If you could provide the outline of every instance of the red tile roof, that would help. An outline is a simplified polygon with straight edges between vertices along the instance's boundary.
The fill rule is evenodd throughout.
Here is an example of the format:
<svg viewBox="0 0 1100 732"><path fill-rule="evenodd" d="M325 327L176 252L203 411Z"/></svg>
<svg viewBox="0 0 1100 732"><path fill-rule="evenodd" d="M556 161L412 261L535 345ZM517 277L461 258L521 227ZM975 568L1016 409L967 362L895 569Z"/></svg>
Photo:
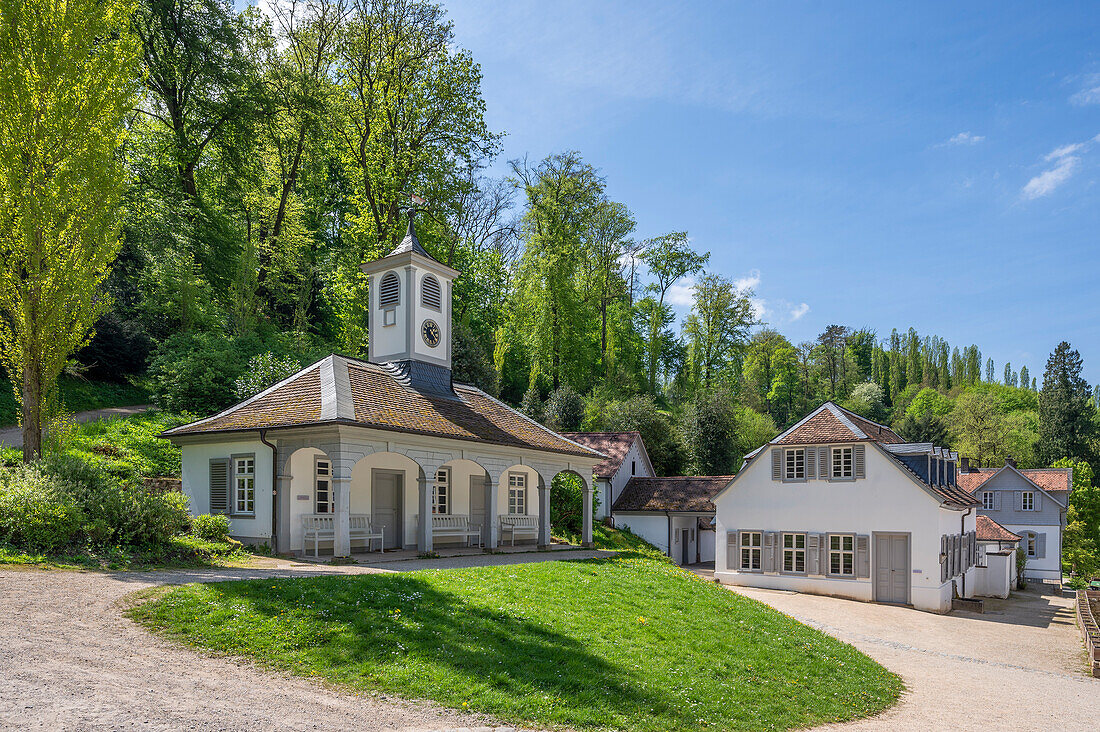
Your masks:
<svg viewBox="0 0 1100 732"><path fill-rule="evenodd" d="M692 476L688 477L643 478L635 477L630 479L612 508L612 512L629 511L669 511L714 513L715 509L712 498L732 480L734 476Z"/></svg>
<svg viewBox="0 0 1100 732"><path fill-rule="evenodd" d="M1021 537L1013 533L992 519L987 516L979 514L976 518L976 538L980 541L1000 541L1004 542L1019 541Z"/></svg>
<svg viewBox="0 0 1100 732"><path fill-rule="evenodd" d="M600 453L566 439L474 387L456 384L454 388L455 398L445 398L422 394L401 384L385 366L333 355L332 369L346 369L351 394L324 395L321 380L322 361L309 367L276 387L210 418L167 431L167 437L214 432L237 431L332 422L351 423L386 430L489 443L587 457L604 457ZM322 419L322 402L326 398L353 404L354 414ZM337 390L342 379L336 378L330 389Z"/></svg>
<svg viewBox="0 0 1100 732"><path fill-rule="evenodd" d="M1039 468L1037 469L1017 469L1020 473L1044 490L1054 495L1055 498L1064 503L1070 490L1070 468ZM960 487L972 494L1003 468L971 468L970 472L959 472L957 482Z"/></svg>
<svg viewBox="0 0 1100 732"><path fill-rule="evenodd" d="M906 442L888 427L868 420L845 409L831 402L826 402L807 419L779 437L774 444L823 444L871 439L888 444L900 444Z"/></svg>
<svg viewBox="0 0 1100 732"><path fill-rule="evenodd" d="M604 454L609 458L595 466L594 471L595 475L602 478L610 478L617 473L635 441L641 439L640 433L633 431L627 432L601 432L597 433L573 432L562 432L561 436Z"/></svg>

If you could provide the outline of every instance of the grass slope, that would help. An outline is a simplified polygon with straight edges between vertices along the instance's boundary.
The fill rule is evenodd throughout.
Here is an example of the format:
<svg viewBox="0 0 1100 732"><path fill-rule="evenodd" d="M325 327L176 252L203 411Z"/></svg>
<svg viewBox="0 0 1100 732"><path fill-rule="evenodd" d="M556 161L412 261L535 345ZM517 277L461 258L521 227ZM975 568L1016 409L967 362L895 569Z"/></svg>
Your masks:
<svg viewBox="0 0 1100 732"><path fill-rule="evenodd" d="M58 383L61 400L65 410L72 413L118 406L130 406L150 403L151 399L150 391L143 382L97 382L62 376ZM0 426L13 426L18 423L19 409L9 381L0 373Z"/></svg>
<svg viewBox="0 0 1100 732"><path fill-rule="evenodd" d="M410 573L189 585L150 593L148 601L128 610L131 618L171 637L213 651L252 658L265 665L323 679L356 690L378 690L490 714L513 723L591 729L661 730L794 728L870 715L894 703L903 687L897 677L851 647L785 616L653 558L630 555L605 560L563 561L457 570L427 570Z"/></svg>

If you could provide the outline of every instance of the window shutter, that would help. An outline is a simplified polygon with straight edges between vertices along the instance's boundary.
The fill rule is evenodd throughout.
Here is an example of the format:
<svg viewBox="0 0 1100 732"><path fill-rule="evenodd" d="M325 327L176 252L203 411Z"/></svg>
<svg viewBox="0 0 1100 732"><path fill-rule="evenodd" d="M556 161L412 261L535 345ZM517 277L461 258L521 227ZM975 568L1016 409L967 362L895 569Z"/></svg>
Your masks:
<svg viewBox="0 0 1100 732"><path fill-rule="evenodd" d="M1040 511L1042 504L1041 492L1035 491L1033 494L1033 511Z"/></svg>
<svg viewBox="0 0 1100 732"><path fill-rule="evenodd" d="M740 569L740 540L738 531L727 531L727 548L726 571Z"/></svg>
<svg viewBox="0 0 1100 732"><path fill-rule="evenodd" d="M1036 532L1036 558L1044 558L1046 555L1045 549L1046 541L1046 532L1042 533Z"/></svg>
<svg viewBox="0 0 1100 732"><path fill-rule="evenodd" d="M815 534L807 534L807 550L806 554L807 560L807 573L811 575L817 575L822 574L820 566L820 542L819 535Z"/></svg>
<svg viewBox="0 0 1100 732"><path fill-rule="evenodd" d="M854 446L853 454L854 470L855 478L865 478L865 445L859 444Z"/></svg>
<svg viewBox="0 0 1100 732"><path fill-rule="evenodd" d="M997 511L1001 511L1001 495L1000 491L995 491L993 494L993 510Z"/></svg>
<svg viewBox="0 0 1100 732"><path fill-rule="evenodd" d="M819 557L820 574L828 576L830 567L829 560L829 542L827 534L819 534Z"/></svg>
<svg viewBox="0 0 1100 732"><path fill-rule="evenodd" d="M229 514L229 483L230 479L229 472L230 459L226 458L210 459L209 466L209 513L214 514Z"/></svg>
<svg viewBox="0 0 1100 732"><path fill-rule="evenodd" d="M810 447L805 450L805 468L807 480L815 479L816 475L815 474L816 461L814 460L815 454L815 448Z"/></svg>
<svg viewBox="0 0 1100 732"><path fill-rule="evenodd" d="M857 535L855 539L856 544L855 549L856 571L857 577L865 578L870 577L869 536L865 535Z"/></svg>
<svg viewBox="0 0 1100 732"><path fill-rule="evenodd" d="M940 577L941 583L946 581L948 577L948 563L947 540L947 535L941 535L941 545L939 561L940 565Z"/></svg>
<svg viewBox="0 0 1100 732"><path fill-rule="evenodd" d="M1015 509L1017 511L1022 511L1022 491L1014 491Z"/></svg>
<svg viewBox="0 0 1100 732"><path fill-rule="evenodd" d="M394 272L389 272L382 277L380 285L379 306L381 307L394 306L399 304L400 296L400 284L398 275Z"/></svg>
<svg viewBox="0 0 1100 732"><path fill-rule="evenodd" d="M776 571L775 562L775 555L777 540L777 534L774 532L765 532L762 538L763 542L762 553L762 570L766 572L772 572Z"/></svg>
<svg viewBox="0 0 1100 732"><path fill-rule="evenodd" d="M818 448L819 457L820 475L822 479L831 479L831 449L827 446Z"/></svg>
<svg viewBox="0 0 1100 732"><path fill-rule="evenodd" d="M772 458L772 481L778 481L782 479L782 466L783 450L780 448L773 448L771 452Z"/></svg>

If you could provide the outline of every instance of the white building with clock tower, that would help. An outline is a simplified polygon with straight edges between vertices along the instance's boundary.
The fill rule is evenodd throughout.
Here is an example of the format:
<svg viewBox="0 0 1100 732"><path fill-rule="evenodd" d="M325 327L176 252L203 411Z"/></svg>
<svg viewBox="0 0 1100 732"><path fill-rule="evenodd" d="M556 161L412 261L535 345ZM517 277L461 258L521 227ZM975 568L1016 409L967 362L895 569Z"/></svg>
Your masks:
<svg viewBox="0 0 1100 732"><path fill-rule="evenodd" d="M349 555L354 551L402 549L426 553L444 545L497 549L503 544L550 545L550 487L555 474L568 471L584 483L583 543L592 543L592 479L594 466L607 456L545 427L474 386L452 382L452 283L460 273L432 258L417 240L411 212L407 234L391 253L362 267L369 280L369 339L366 360L335 353L216 415L165 432L163 436L181 446L183 489L194 514L217 513L229 515L232 537L251 544L267 544L280 553Z"/></svg>

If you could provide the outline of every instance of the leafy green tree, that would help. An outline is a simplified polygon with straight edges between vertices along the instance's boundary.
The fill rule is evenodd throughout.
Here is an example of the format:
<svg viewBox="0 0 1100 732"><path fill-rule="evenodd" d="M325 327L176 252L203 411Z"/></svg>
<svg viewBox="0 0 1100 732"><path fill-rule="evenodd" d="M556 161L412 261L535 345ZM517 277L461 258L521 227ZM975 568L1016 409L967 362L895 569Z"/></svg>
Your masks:
<svg viewBox="0 0 1100 732"><path fill-rule="evenodd" d="M948 426L944 418L935 414L931 409L916 415L907 413L894 426L895 431L906 440L912 442L929 442L939 446L947 446L950 441Z"/></svg>
<svg viewBox="0 0 1100 732"><path fill-rule="evenodd" d="M690 471L695 475L729 475L735 472L740 464L740 457L737 453L736 433L737 427L735 402L732 393L727 389L700 390L686 408L681 424L681 429L687 449Z"/></svg>
<svg viewBox="0 0 1100 732"><path fill-rule="evenodd" d="M1019 381L1018 381L1020 388L1027 389L1031 389L1031 380L1026 365L1021 367L1019 375Z"/></svg>
<svg viewBox="0 0 1100 732"><path fill-rule="evenodd" d="M761 414L750 408L741 408L736 413L737 430L735 451L738 458L736 469L740 470L740 461L744 456L775 438L780 433L770 416Z"/></svg>
<svg viewBox="0 0 1100 732"><path fill-rule="evenodd" d="M716 274L705 274L695 284L692 310L685 322L684 329L688 344L688 356L692 380L695 385L709 390L718 379L731 380L738 370L748 338L748 331L756 321L751 301L752 291L739 291L731 280Z"/></svg>
<svg viewBox="0 0 1100 732"><path fill-rule="evenodd" d="M844 406L854 412L875 421L883 421L886 417L886 409L884 401L884 395L880 386L873 382L863 382L854 388Z"/></svg>
<svg viewBox="0 0 1100 732"><path fill-rule="evenodd" d="M851 334L850 329L844 326L834 324L827 327L823 333L819 335L815 351L818 363L828 387L827 395L829 399L834 400L847 392L847 384L848 376L851 370L847 345L847 340Z"/></svg>
<svg viewBox="0 0 1100 732"><path fill-rule="evenodd" d="M242 401L291 376L302 368L299 361L291 357L281 356L269 351L257 355L250 360L247 368L234 382L234 390L236 399Z"/></svg>
<svg viewBox="0 0 1100 732"><path fill-rule="evenodd" d="M1083 366L1080 354L1063 340L1048 358L1042 389L1039 399L1040 433L1040 454L1043 462L1052 462L1061 458L1088 459L1093 457L1090 443L1095 433L1095 416L1089 404L1090 391L1087 383L1081 376Z"/></svg>
<svg viewBox="0 0 1100 732"><path fill-rule="evenodd" d="M1097 576L1100 571L1100 488L1093 485L1093 471L1088 462L1062 458L1051 464L1056 468L1070 468L1072 472L1072 486L1067 513L1067 525L1063 535L1063 561L1066 571L1073 571L1087 579Z"/></svg>
<svg viewBox="0 0 1100 732"><path fill-rule="evenodd" d="M636 431L641 434L655 471L660 476L680 475L685 463L685 449L679 433L668 414L660 410L651 395L639 395L625 400L607 404L602 422L595 426L596 429L614 431Z"/></svg>
<svg viewBox="0 0 1100 732"><path fill-rule="evenodd" d="M23 454L27 463L41 456L43 426L56 399L56 379L70 356L88 341L90 328L107 309L106 297L100 287L119 248L119 204L125 180L117 152L125 139L124 120L136 95L137 46L127 28L132 5L122 0L30 0L2 5L0 15L0 219L5 223L0 232L0 356L22 408Z"/></svg>
<svg viewBox="0 0 1100 732"><path fill-rule="evenodd" d="M1004 456L1001 452L1002 438L1005 431L1005 418L997 399L992 392L984 390L966 391L958 397L950 417L950 423L954 437L953 446L958 452L971 456L978 466L991 466L1003 461Z"/></svg>
<svg viewBox="0 0 1100 732"><path fill-rule="evenodd" d="M986 363L985 376L985 382L990 384L995 383L995 369L993 359L989 358Z"/></svg>
<svg viewBox="0 0 1100 732"><path fill-rule="evenodd" d="M551 392L543 406L543 415L546 426L558 432L571 432L579 430L585 414L585 404L583 399L573 388L566 384Z"/></svg>
<svg viewBox="0 0 1100 732"><path fill-rule="evenodd" d="M665 351L665 327L671 319L665 299L669 289L684 277L701 271L709 259L710 253L699 254L689 247L687 232L674 232L647 240L641 257L654 280L647 289L654 294L654 305L648 314L647 374L650 391L656 393L658 389L658 366L661 356Z"/></svg>
<svg viewBox="0 0 1100 732"><path fill-rule="evenodd" d="M946 416L952 411L953 401L947 396L935 389L929 388L923 388L914 398L905 410L906 414L915 418L929 412L938 417Z"/></svg>
<svg viewBox="0 0 1100 732"><path fill-rule="evenodd" d="M609 375L613 360L611 350L614 337L611 331L615 325L615 305L623 303L627 297L627 283L623 276L623 259L632 244L628 238L635 228L635 222L628 208L620 202L603 201L594 213L588 237L586 264L589 286L600 316L600 354L604 377Z"/></svg>

